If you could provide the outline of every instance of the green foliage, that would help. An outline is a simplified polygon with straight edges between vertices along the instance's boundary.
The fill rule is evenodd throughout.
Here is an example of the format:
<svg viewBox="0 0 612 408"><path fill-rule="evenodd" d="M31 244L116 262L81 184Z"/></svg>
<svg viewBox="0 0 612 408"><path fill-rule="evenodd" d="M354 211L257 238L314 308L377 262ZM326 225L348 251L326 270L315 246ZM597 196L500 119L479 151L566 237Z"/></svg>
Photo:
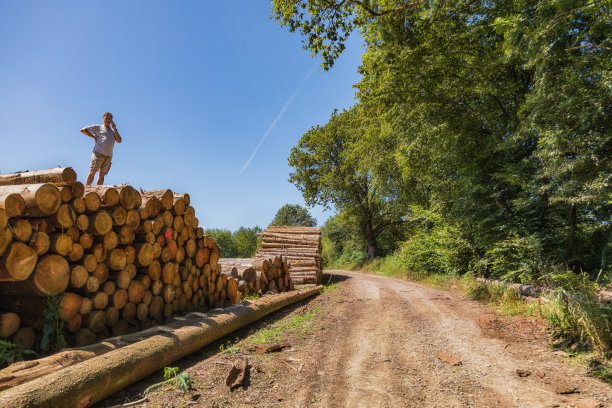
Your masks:
<svg viewBox="0 0 612 408"><path fill-rule="evenodd" d="M260 244L260 240L257 234L262 231L260 227L256 226L252 228L241 227L232 233L230 230L216 228L212 229L206 229L205 234L212 237L219 247L221 257L226 258L248 258L253 256L257 251Z"/></svg>
<svg viewBox="0 0 612 408"><path fill-rule="evenodd" d="M520 237L514 235L503 241L497 242L486 252L484 257L479 262L476 267L480 274L512 282L533 283L543 276L544 273L549 267L544 256L544 251L541 243L536 236Z"/></svg>
<svg viewBox="0 0 612 408"><path fill-rule="evenodd" d="M23 350L20 346L4 340L0 339L0 367L5 367L3 366L9 365L17 361L23 361L25 357L37 357L37 355L34 351L30 350Z"/></svg>
<svg viewBox="0 0 612 408"><path fill-rule="evenodd" d="M303 36L305 48L322 56L327 69L339 55L351 30L360 30L365 46L355 107L343 112L334 112L326 124L310 129L292 150L289 160L295 170L291 177L309 205L320 204L337 209L340 218L329 224L329 233L323 237L325 265L361 262L361 250L371 256L394 253L402 241L400 258L413 274L460 274L470 272L514 281L533 282L554 271L577 265L597 280L610 281L612 236L612 133L608 122L612 112L612 8L609 0L565 0L482 2L408 2L401 0L333 2L314 0L273 0L272 17Z"/></svg>
<svg viewBox="0 0 612 408"><path fill-rule="evenodd" d="M544 307L544 313L552 329L554 337L568 339L578 342L585 342L594 350L604 357L612 348L612 306L608 304L602 304L598 302L594 285L584 278L574 290L557 289L549 298L549 302Z"/></svg>
<svg viewBox="0 0 612 408"><path fill-rule="evenodd" d="M239 227L239 229L233 232L231 236L235 244L238 259L239 258L248 258L253 257L258 250L261 244L261 240L256 234L262 232L262 228L256 226L252 228Z"/></svg>
<svg viewBox="0 0 612 408"><path fill-rule="evenodd" d="M292 334L297 336L304 337L310 334L314 328L314 320L320 307L317 307L312 310L297 314L286 321L274 325L266 329L260 330L250 339L250 343L254 345L259 345L283 341L286 334Z"/></svg>
<svg viewBox="0 0 612 408"><path fill-rule="evenodd" d="M316 219L314 219L307 209L297 204L286 204L278 210L274 218L270 224L270 226L291 226L314 227L316 226Z"/></svg>
<svg viewBox="0 0 612 408"><path fill-rule="evenodd" d="M514 315L523 314L534 315L538 310L536 304L525 303L516 289L507 287L503 285L491 284L480 282L472 279L467 281L466 289L468 297L472 299L487 303L496 308L498 313L504 315Z"/></svg>
<svg viewBox="0 0 612 408"><path fill-rule="evenodd" d="M181 388L185 390L191 390L192 386L191 379L188 373L182 373L177 375L179 368L177 367L164 367L164 377L165 381L158 383L152 385L146 388L143 393L145 395L150 392L163 386L164 385L177 385Z"/></svg>
<svg viewBox="0 0 612 408"><path fill-rule="evenodd" d="M219 346L219 350L224 353L229 354L235 354L240 352L240 347L236 344L240 341L236 338L234 342L230 340L228 340L224 343L223 343Z"/></svg>
<svg viewBox="0 0 612 408"><path fill-rule="evenodd" d="M57 351L62 348L66 347L66 337L64 331L64 321L61 316L60 303L60 297L55 295L51 295L46 298L45 312L44 310L45 323L43 327L42 336L40 343L41 350L52 353Z"/></svg>
<svg viewBox="0 0 612 408"><path fill-rule="evenodd" d="M212 237L218 246L220 251L220 256L223 258L237 258L238 252L235 241L232 238L232 233L230 230L215 228L213 229L206 229L204 233L209 236Z"/></svg>

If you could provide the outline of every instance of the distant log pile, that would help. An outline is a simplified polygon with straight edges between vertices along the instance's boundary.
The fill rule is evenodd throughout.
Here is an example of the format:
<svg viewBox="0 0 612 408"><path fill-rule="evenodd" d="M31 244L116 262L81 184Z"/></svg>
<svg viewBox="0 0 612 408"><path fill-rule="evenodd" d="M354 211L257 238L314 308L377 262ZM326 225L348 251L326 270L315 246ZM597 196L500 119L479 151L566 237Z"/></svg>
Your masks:
<svg viewBox="0 0 612 408"><path fill-rule="evenodd" d="M321 228L306 227L272 226L258 234L262 239L262 248L255 256L255 260L265 259L270 257L283 256L289 265L290 278L294 283L301 284L305 283L320 284L322 277L321 236Z"/></svg>
<svg viewBox="0 0 612 408"><path fill-rule="evenodd" d="M292 282L290 279L287 267L286 260L283 256L278 256L266 259L262 258L257 259L251 258L221 258L218 262L221 268L221 273L229 278L237 279L238 283L237 288L242 297L253 295L262 295L270 292L274 293L287 291L292 289Z"/></svg>
<svg viewBox="0 0 612 408"><path fill-rule="evenodd" d="M128 185L84 187L70 167L0 175L0 336L30 350L40 339L45 320L43 314L47 295L58 295L63 326L69 336L69 345L83 346L114 335L119 335L147 328L178 313L224 306L240 301L239 280L220 272L218 247L211 237L204 236L188 194L175 194L170 190L139 191Z"/></svg>

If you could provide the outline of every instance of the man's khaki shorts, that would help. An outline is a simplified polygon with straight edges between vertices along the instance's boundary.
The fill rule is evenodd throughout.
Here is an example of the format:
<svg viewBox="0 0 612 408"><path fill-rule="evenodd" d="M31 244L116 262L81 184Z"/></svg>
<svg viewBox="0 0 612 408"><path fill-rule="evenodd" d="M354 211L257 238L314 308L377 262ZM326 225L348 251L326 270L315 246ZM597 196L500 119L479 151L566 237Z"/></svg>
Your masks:
<svg viewBox="0 0 612 408"><path fill-rule="evenodd" d="M106 174L109 172L111 165L111 156L107 156L97 152L93 152L92 154L90 167L90 171L100 171L100 174Z"/></svg>

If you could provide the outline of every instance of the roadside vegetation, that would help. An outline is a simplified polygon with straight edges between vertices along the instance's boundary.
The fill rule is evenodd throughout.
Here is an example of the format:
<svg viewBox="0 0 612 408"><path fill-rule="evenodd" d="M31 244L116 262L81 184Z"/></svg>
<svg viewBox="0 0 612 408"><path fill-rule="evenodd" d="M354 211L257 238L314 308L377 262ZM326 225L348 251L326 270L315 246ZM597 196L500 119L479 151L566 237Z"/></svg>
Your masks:
<svg viewBox="0 0 612 408"><path fill-rule="evenodd" d="M402 1L334 2L273 0L272 17L301 37L303 46L321 59L322 69L332 69L351 33L361 33L364 49L353 107L330 112L329 120L309 129L289 153L290 181L300 190L307 205L322 205L337 211L322 227L324 267L373 270L386 275L399 275L436 285L463 285L472 296L501 306L507 313L526 312L513 293L477 284L477 277L548 287L553 291L541 313L549 323L554 338L585 346L602 357L609 355L612 316L609 307L596 302L593 293L612 284L612 136L608 122L612 114L612 10L606 2L585 0L548 0L530 4L519 0L500 2L410 2Z"/></svg>

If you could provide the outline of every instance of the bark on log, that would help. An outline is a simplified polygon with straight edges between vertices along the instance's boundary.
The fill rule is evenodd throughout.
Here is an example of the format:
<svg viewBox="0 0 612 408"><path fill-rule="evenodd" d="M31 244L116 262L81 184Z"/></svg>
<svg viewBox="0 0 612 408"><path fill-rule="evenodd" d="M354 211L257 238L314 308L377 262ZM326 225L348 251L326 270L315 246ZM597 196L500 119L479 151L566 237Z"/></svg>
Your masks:
<svg viewBox="0 0 612 408"><path fill-rule="evenodd" d="M0 229L5 228L7 227L9 218L7 214L6 215L6 211L4 208L0 208Z"/></svg>
<svg viewBox="0 0 612 408"><path fill-rule="evenodd" d="M25 171L7 174L0 174L0 186L9 185L29 184L52 183L65 183L69 184L75 182L77 177L76 172L70 167L58 167L58 168L30 171Z"/></svg>

